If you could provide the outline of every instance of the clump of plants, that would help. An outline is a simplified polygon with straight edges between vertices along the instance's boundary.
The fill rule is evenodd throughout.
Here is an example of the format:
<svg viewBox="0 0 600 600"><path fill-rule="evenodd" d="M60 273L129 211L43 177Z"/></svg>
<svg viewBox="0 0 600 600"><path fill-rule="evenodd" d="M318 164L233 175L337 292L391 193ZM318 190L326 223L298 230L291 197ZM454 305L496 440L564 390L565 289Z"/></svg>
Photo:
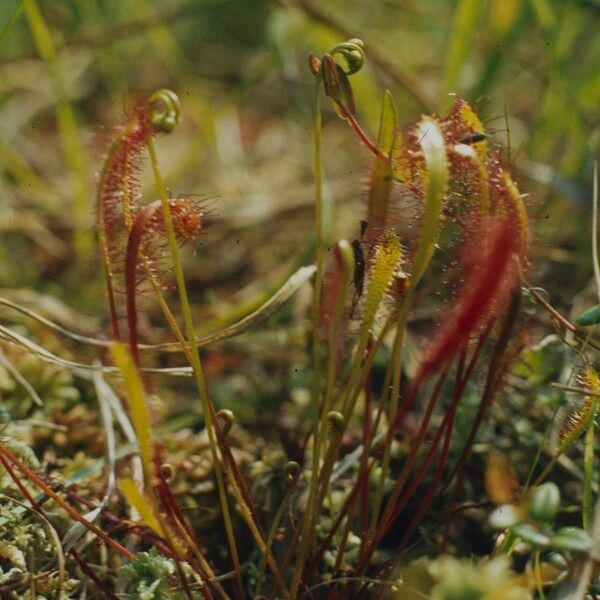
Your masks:
<svg viewBox="0 0 600 600"><path fill-rule="evenodd" d="M358 122L351 80L366 60L363 42L353 38L308 61L314 80L315 234L309 253L315 257L264 304L224 330L200 338L186 285L181 249L205 229L207 210L191 196L171 194L163 183L155 145L178 125L181 104L173 91L161 90L140 101L115 135L99 178L97 196L97 232L110 318L110 341L76 334L46 320L38 321L74 342L103 351L104 361L84 364L60 357L3 326L3 338L86 379L99 403L99 416L104 434L106 485L99 499L91 500L65 482L50 478L5 436L0 439L0 458L22 506L45 522L60 542L60 552L46 551L45 581L52 581L56 598L81 577L92 579L99 593L111 598L349 598L408 597L402 571L443 502L445 526L433 530L438 552L453 550L451 512L462 501L467 468L478 434L524 344L518 327L531 239L525 204L502 151L468 102L457 100L445 115L430 115L399 129L392 95L384 93L378 137L373 140ZM213 404L200 350L205 344L241 333L265 318L312 277L312 306L306 326L311 400L302 423L300 454L293 458L280 453L249 468L239 463L229 435L235 419L231 410ZM499 524L506 532L491 561L478 566L443 557L427 567L433 598L522 598L582 567L573 557L589 558L594 550L588 533L552 527L561 498L547 483L533 490L495 494L515 518ZM156 430L162 425L156 409L154 373L192 375L203 414L208 481L216 497L215 520L222 537L200 526L172 488L173 470ZM356 215L356 239L334 241L326 224L323 185L321 123L324 100L348 124L370 157L365 213ZM139 341L139 302L157 301L174 341L146 346ZM4 551L14 566L1 577L15 595L32 585L24 567L33 570L17 546ZM519 540L532 549L532 576L518 581L507 560ZM147 154L155 180L157 200L142 198L138 181L142 160ZM274 488L275 503L267 513L255 501L257 478ZM181 355L188 364L176 369L155 368L152 357L169 352ZM553 553L563 566L540 584L540 566ZM457 435L457 417L470 407L469 426ZM116 426L129 450L117 458ZM175 287L180 309L175 309L164 292ZM412 319L425 309L430 315L418 329ZM511 586L510 597L485 588ZM109 569L95 568L100 558Z"/></svg>

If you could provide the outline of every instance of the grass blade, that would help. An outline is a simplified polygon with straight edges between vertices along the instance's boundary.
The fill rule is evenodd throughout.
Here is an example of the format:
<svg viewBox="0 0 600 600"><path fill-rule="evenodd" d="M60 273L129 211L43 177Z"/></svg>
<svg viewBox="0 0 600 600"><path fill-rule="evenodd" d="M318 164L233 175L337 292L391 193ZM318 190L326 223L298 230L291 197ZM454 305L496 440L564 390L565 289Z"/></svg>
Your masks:
<svg viewBox="0 0 600 600"><path fill-rule="evenodd" d="M150 413L146 401L142 381L139 373L130 354L121 343L113 342L111 346L112 357L124 380L129 407L130 416L138 441L140 454L146 479L146 485L151 485L153 469L153 451L152 430Z"/></svg>
<svg viewBox="0 0 600 600"><path fill-rule="evenodd" d="M455 13L453 31L449 44L448 55L448 59L446 65L444 79L444 90L446 93L456 91L461 67L464 63L470 47L472 46L480 8L482 4L479 0L460 0Z"/></svg>

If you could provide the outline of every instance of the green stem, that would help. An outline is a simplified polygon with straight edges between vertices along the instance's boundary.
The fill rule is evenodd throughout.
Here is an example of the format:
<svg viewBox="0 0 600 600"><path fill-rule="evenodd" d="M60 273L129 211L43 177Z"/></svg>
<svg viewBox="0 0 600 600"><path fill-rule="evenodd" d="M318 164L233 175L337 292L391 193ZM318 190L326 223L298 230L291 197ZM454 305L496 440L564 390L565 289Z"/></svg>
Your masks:
<svg viewBox="0 0 600 600"><path fill-rule="evenodd" d="M349 414L352 414L352 409L371 369L376 355L389 329L390 322L388 322L370 348L369 352L365 358L362 369L358 368L357 383L357 391L348 393L351 398ZM317 504L320 505L320 500L324 497L327 486L339 449L339 445L335 441L327 447L326 454L323 465L319 474L318 487L321 491L317 500ZM291 561L291 554L296 545L301 530L297 529L292 539L292 543L284 561L282 569L287 571L287 566ZM315 569L318 561L313 558L312 564L309 568L309 576ZM324 552L322 544L321 552L317 553L317 557ZM346 386L350 389L350 385Z"/></svg>
<svg viewBox="0 0 600 600"><path fill-rule="evenodd" d="M280 589L285 600L289 600L290 596L285 587L285 583L270 548L267 544L263 535L253 518L247 502L246 502L235 478L231 478L231 484L232 492L239 506L241 513L257 543L261 553L265 558L267 563L275 576L279 590Z"/></svg>
<svg viewBox="0 0 600 600"><path fill-rule="evenodd" d="M293 493L295 489L295 485L289 485L279 506L274 518L265 544L266 550L263 554L260 561L258 578L255 593L255 597L259 597L261 595L265 577L265 573L267 561L267 557L273 544L286 509Z"/></svg>
<svg viewBox="0 0 600 600"><path fill-rule="evenodd" d="M412 303L413 289L411 285L402 304L398 318L390 363L392 370L392 384L388 407L388 440L384 446L381 467L381 471L372 507L371 519L367 533L365 547L367 547L374 535L378 520L384 493L385 483L391 457L392 438L389 434L394 424L398 406L402 365L403 344L406 321Z"/></svg>
<svg viewBox="0 0 600 600"><path fill-rule="evenodd" d="M240 598L245 598L237 546L233 529L233 525L228 504L222 468L218 453L215 433L211 416L213 411L206 384L196 340L196 335L180 257L166 190L159 169L153 142L151 138L148 142L148 149L164 216L165 225L170 251L172 258L185 328L188 340L192 367L203 410L206 430L217 482L218 494L233 564L236 575L236 582Z"/></svg>
<svg viewBox="0 0 600 600"><path fill-rule="evenodd" d="M319 312L322 288L324 252L323 211L322 178L321 137L322 120L321 115L321 100L320 96L321 76L317 75L315 80L313 128L314 142L315 213L316 249L316 275L311 318L313 331L313 358L312 402L314 431L319 432L320 412L320 386L321 346L319 334ZM290 594L292 598L296 598L310 539L312 539L317 509L317 491L319 464L319 454L314 448L313 453L311 478L306 510L301 525L300 546L291 583Z"/></svg>
<svg viewBox="0 0 600 600"><path fill-rule="evenodd" d="M402 358L404 334L407 319L411 309L417 287L428 267L434 252L440 226L443 200L448 176L448 166L443 133L435 120L424 116L419 125L420 145L424 156L427 175L426 204L422 220L419 240L413 261L413 271L407 291L399 311L390 365L393 370L391 391L388 414L388 434L384 450L380 477L373 505L372 517L367 535L369 542L375 531L383 496L385 479L389 466L392 441L390 434L395 425L399 398L402 367Z"/></svg>
<svg viewBox="0 0 600 600"><path fill-rule="evenodd" d="M277 583L285 598L289 597L279 568L271 551L271 545L265 542L264 535L260 529L257 521L254 517L254 510L251 506L251 500L244 496L244 492L241 488L243 482L239 480L240 474L235 472L236 466L231 451L226 447L226 442L223 438L223 432L216 431L217 437L222 436L219 441L221 451L230 464L232 472L231 483L233 494L240 506L242 515L257 543L276 579ZM151 270L147 266L146 271L163 313L183 352L190 363L192 362L189 346L174 317ZM211 418L214 417L214 408L211 408Z"/></svg>
<svg viewBox="0 0 600 600"><path fill-rule="evenodd" d="M560 410L560 406L557 406L554 411L550 419L548 419L548 424L545 429L532 463L529 469L527 478L523 487L523 493L527 492L531 486L534 473L545 449L545 445L549 437L554 424Z"/></svg>
<svg viewBox="0 0 600 600"><path fill-rule="evenodd" d="M348 386L351 391L345 399L343 415L344 419L344 427L347 426L352 415L361 391L364 387L365 382L372 367L373 363L378 351L382 344L388 330L388 322L369 349L368 353L365 356L365 346L359 343L359 348L356 353L362 348L360 355L364 357L364 361L358 361L355 388L353 382ZM319 506L326 493L328 484L341 444L341 436L333 441L328 447L324 462L319 475L319 493L317 503Z"/></svg>
<svg viewBox="0 0 600 600"><path fill-rule="evenodd" d="M534 566L533 570L537 591L539 595L540 600L545 600L546 597L544 593L543 587L544 587L540 561L540 550L536 550L534 558Z"/></svg>
<svg viewBox="0 0 600 600"><path fill-rule="evenodd" d="M592 499L593 467L594 457L595 419L598 401L595 399L594 407L591 413L591 417L587 429L585 438L584 461L583 503L583 510L582 515L583 525L583 529L590 530L592 511Z"/></svg>
<svg viewBox="0 0 600 600"><path fill-rule="evenodd" d="M329 336L326 380L323 404L319 407L320 413L314 440L313 455L313 476L311 480L311 485L314 480L314 496L312 502L312 521L309 531L310 532L314 526L321 507L321 497L318 492L320 478L318 469L321 461L323 451L327 442L327 435L329 426L328 417L333 401L335 383L338 370L337 366L338 346L346 302L350 283L352 279L354 268L354 257L352 247L343 239L338 244L337 248L342 274L340 286L330 327Z"/></svg>

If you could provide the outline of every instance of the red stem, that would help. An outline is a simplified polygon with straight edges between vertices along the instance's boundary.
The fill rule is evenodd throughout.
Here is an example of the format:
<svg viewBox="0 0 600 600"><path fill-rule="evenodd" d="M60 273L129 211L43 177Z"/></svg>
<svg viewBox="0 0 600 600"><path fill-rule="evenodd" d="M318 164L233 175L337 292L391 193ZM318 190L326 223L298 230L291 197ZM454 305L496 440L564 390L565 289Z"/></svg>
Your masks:
<svg viewBox="0 0 600 600"><path fill-rule="evenodd" d="M368 547L361 559L357 568L357 573L362 573L378 544L393 521L397 518L424 475L438 446L444 428L448 418L448 413L444 419L421 468L402 498L399 503L394 506L410 472L411 467L421 443L415 444L407 460L408 468L404 467L399 479L393 491L381 521L372 542ZM457 375L457 383L454 392L451 406L460 399L482 352L484 343L491 329L491 322L481 336L470 360L463 377L462 372L463 357L459 366L460 379ZM443 379L440 378L430 401L439 396ZM449 365L442 375L447 375ZM418 440L424 435L419 431ZM391 506L395 507L392 512Z"/></svg>
<svg viewBox="0 0 600 600"><path fill-rule="evenodd" d="M503 369L501 360L507 348L518 314L521 302L521 292L519 287L512 292L508 311L504 321L502 331L494 349L488 370L484 390L481 401L471 427L467 440L455 467L441 492L445 491L456 476L456 483L449 504L449 508L454 504L461 488L467 459L478 431L493 401ZM449 535L450 521L446 523L442 547L442 553L447 545Z"/></svg>
<svg viewBox="0 0 600 600"><path fill-rule="evenodd" d="M97 575L81 556L78 552L71 548L70 552L73 557L78 563L83 571L96 585L110 600L119 600L119 597L113 593Z"/></svg>
<svg viewBox="0 0 600 600"><path fill-rule="evenodd" d="M48 496L54 500L68 513L70 517L84 525L88 529L94 533L100 538L109 546L127 558L133 558L133 553L111 538L104 532L88 521L76 511L59 495L50 488L42 479L26 466L9 450L0 442L0 454L10 461L26 478L37 486Z"/></svg>
<svg viewBox="0 0 600 600"><path fill-rule="evenodd" d="M410 523L405 533L401 542L396 551L396 555L400 553L405 547L412 534L430 506L435 492L440 483L447 461L451 439L453 432L453 427L457 411L459 396L451 406L448 415L448 421L446 426L445 437L440 458L434 474L433 480L422 501L417 512Z"/></svg>
<svg viewBox="0 0 600 600"><path fill-rule="evenodd" d="M123 519L112 513L107 511L102 511L102 517L108 521L114 523L140 538L145 542L153 546L164 555L174 560L177 560L177 553L171 548L165 544L160 540L153 537L137 525L131 526L127 520ZM68 495L70 498L92 510L98 506L95 503L79 495L68 488L64 488L64 493ZM193 556L188 555L183 557L194 571L205 581L208 587L212 584L207 581L207 576L201 568L196 564ZM211 597L204 594L209 591L203 586L200 590L204 597L208 599Z"/></svg>
<svg viewBox="0 0 600 600"><path fill-rule="evenodd" d="M0 461L8 473L23 495L31 505L34 510L44 517L49 522L47 517L40 506L22 483L12 468L9 462L4 456L0 455ZM112 600L118 600L118 597L110 591L87 564L83 558L73 549L69 551L75 559L80 565L85 574L92 579L101 590Z"/></svg>
<svg viewBox="0 0 600 600"><path fill-rule="evenodd" d="M449 364L441 374L429 400L418 434L412 445L411 451L404 464L400 475L393 489L371 543L364 539L358 569L365 567L376 546L384 534L392 509L400 494L410 473L411 468L425 437L431 417L449 370ZM404 416L396 419L394 425L388 430L386 444L390 444L396 430L403 421ZM418 390L414 389L405 402L406 410L402 411L405 415L413 404Z"/></svg>
<svg viewBox="0 0 600 600"><path fill-rule="evenodd" d="M41 507L35 500L19 479L9 463L4 456L0 455L0 461L8 473L23 495L31 505L33 509L42 514L43 514Z"/></svg>
<svg viewBox="0 0 600 600"><path fill-rule="evenodd" d="M372 463L367 469L360 474L356 484L352 489L345 502L338 514L333 524L312 560L305 577L304 582L310 581L319 563L332 541L334 536L348 512L351 508L357 498L357 494L361 487L361 483L368 479L369 474L374 463Z"/></svg>
<svg viewBox="0 0 600 600"><path fill-rule="evenodd" d="M436 469L434 473L433 480L419 506L418 510L409 524L404 534L400 543L394 552L394 556L398 557L405 547L414 531L426 513L430 506L435 492L441 480L447 461L453 430L454 421L456 416L458 405L462 393L456 394L442 423L434 441L430 454L432 459L439 443L443 431L445 434L441 454ZM430 461L427 461L417 476L416 486L422 478ZM383 570L383 572L389 571L397 561L393 561L391 565L386 566ZM404 498L400 503L402 508L405 503ZM411 496L407 491L406 500Z"/></svg>
<svg viewBox="0 0 600 600"><path fill-rule="evenodd" d="M380 150L375 143L371 140L366 132L362 128L352 113L341 103L334 100L345 118L357 135L359 139L368 150L378 158L388 163L390 159L388 155Z"/></svg>
<svg viewBox="0 0 600 600"><path fill-rule="evenodd" d="M126 302L128 326L129 328L129 341L130 351L135 363L138 368L140 367L140 357L138 345L136 296L137 270L140 248L146 228L149 223L161 206L160 201L155 201L145 206L136 216L129 233L126 252L125 267Z"/></svg>

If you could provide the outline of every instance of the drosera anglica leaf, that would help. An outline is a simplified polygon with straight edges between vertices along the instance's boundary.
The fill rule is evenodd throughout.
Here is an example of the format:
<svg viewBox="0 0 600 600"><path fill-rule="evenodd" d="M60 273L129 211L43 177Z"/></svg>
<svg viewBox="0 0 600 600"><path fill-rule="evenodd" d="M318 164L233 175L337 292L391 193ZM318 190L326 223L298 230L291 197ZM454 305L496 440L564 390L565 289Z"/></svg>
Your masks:
<svg viewBox="0 0 600 600"><path fill-rule="evenodd" d="M373 242L382 235L389 223L391 194L393 181L392 174L392 166L393 162L391 157L394 141L396 125L396 117L395 108L391 94L386 90L383 97L378 142L378 146L382 153L390 157L388 161L376 155L372 160L372 164L368 192L367 222L366 243Z"/></svg>
<svg viewBox="0 0 600 600"><path fill-rule="evenodd" d="M460 158L465 161L468 161L470 167L474 167L477 174L477 179L478 187L477 191L480 199L480 210L481 216L489 215L490 195L489 183L488 178L489 174L485 163L480 154L471 146L464 143L461 143L454 146L452 150L455 156Z"/></svg>
<svg viewBox="0 0 600 600"><path fill-rule="evenodd" d="M140 188L138 177L143 152L152 138L158 134L171 132L179 121L180 108L178 96L170 90L163 89L156 92L139 102L132 114L121 128L109 149L99 179L96 200L96 214L98 238L112 325L113 337L118 340L121 336L117 315L114 280L115 274L121 270L127 236L138 209L138 199Z"/></svg>
<svg viewBox="0 0 600 600"><path fill-rule="evenodd" d="M382 152L362 128L355 116L356 109L353 90L350 81L349 76L358 72L364 63L365 55L364 44L361 39L353 38L334 46L319 60L312 52L309 57L309 67L317 82L317 99L319 95L319 86L322 84L325 95L331 99L336 114L342 119L346 120L355 132L362 143L370 152L384 160L388 159L387 154ZM346 64L345 69L333 59L337 55L342 56ZM317 100L318 105L321 100Z"/></svg>
<svg viewBox="0 0 600 600"><path fill-rule="evenodd" d="M433 373L465 345L473 333L495 314L504 307L503 303L515 284L517 247L513 228L510 219L489 218L486 229L482 231L480 246L481 255L479 263L471 269L462 286L462 290L456 300L454 311L448 318L436 337L428 346L415 381L421 381Z"/></svg>
<svg viewBox="0 0 600 600"><path fill-rule="evenodd" d="M423 217L420 236L413 264L410 287L414 290L426 270L433 253L439 230L445 189L449 173L444 138L438 123L432 117L423 117L417 131L425 163L426 174L425 209Z"/></svg>
<svg viewBox="0 0 600 600"><path fill-rule="evenodd" d="M583 398L568 406L563 412L558 433L558 446L555 453L555 457L559 456L568 449L571 445L586 429L591 420L596 415L598 404L598 399L590 395L584 395ZM578 382L582 388L596 391L600 391L600 377L593 368L587 367L577 376Z"/></svg>
<svg viewBox="0 0 600 600"><path fill-rule="evenodd" d="M402 258L402 248L398 236L391 231L375 250L369 269L363 306L362 337L368 335L372 328L382 301L393 280L394 276L400 265Z"/></svg>
<svg viewBox="0 0 600 600"><path fill-rule="evenodd" d="M502 182L507 192L504 197L507 212L518 227L519 254L521 261L521 265L525 263L529 244L529 229L528 218L523 196L512 178L508 173L504 172L502 178Z"/></svg>
<svg viewBox="0 0 600 600"><path fill-rule="evenodd" d="M332 252L334 260L326 275L324 285L326 292L322 298L320 312L320 320L324 335L330 338L330 344L335 344L340 341L344 330L339 327L343 320L349 284L353 281L356 263L354 251L351 244L345 240L339 240L335 245Z"/></svg>
<svg viewBox="0 0 600 600"><path fill-rule="evenodd" d="M155 271L158 263L164 255L164 242L166 235L164 216L160 201L154 201L140 209L133 220L128 239L125 262L126 301L129 330L130 350L136 365L140 367L140 359L137 335L137 313L136 298L141 281L146 277L152 278L152 283L156 285ZM203 214L201 208L186 198L174 198L169 200L169 206L178 243L183 244L194 238L200 231L202 227Z"/></svg>

